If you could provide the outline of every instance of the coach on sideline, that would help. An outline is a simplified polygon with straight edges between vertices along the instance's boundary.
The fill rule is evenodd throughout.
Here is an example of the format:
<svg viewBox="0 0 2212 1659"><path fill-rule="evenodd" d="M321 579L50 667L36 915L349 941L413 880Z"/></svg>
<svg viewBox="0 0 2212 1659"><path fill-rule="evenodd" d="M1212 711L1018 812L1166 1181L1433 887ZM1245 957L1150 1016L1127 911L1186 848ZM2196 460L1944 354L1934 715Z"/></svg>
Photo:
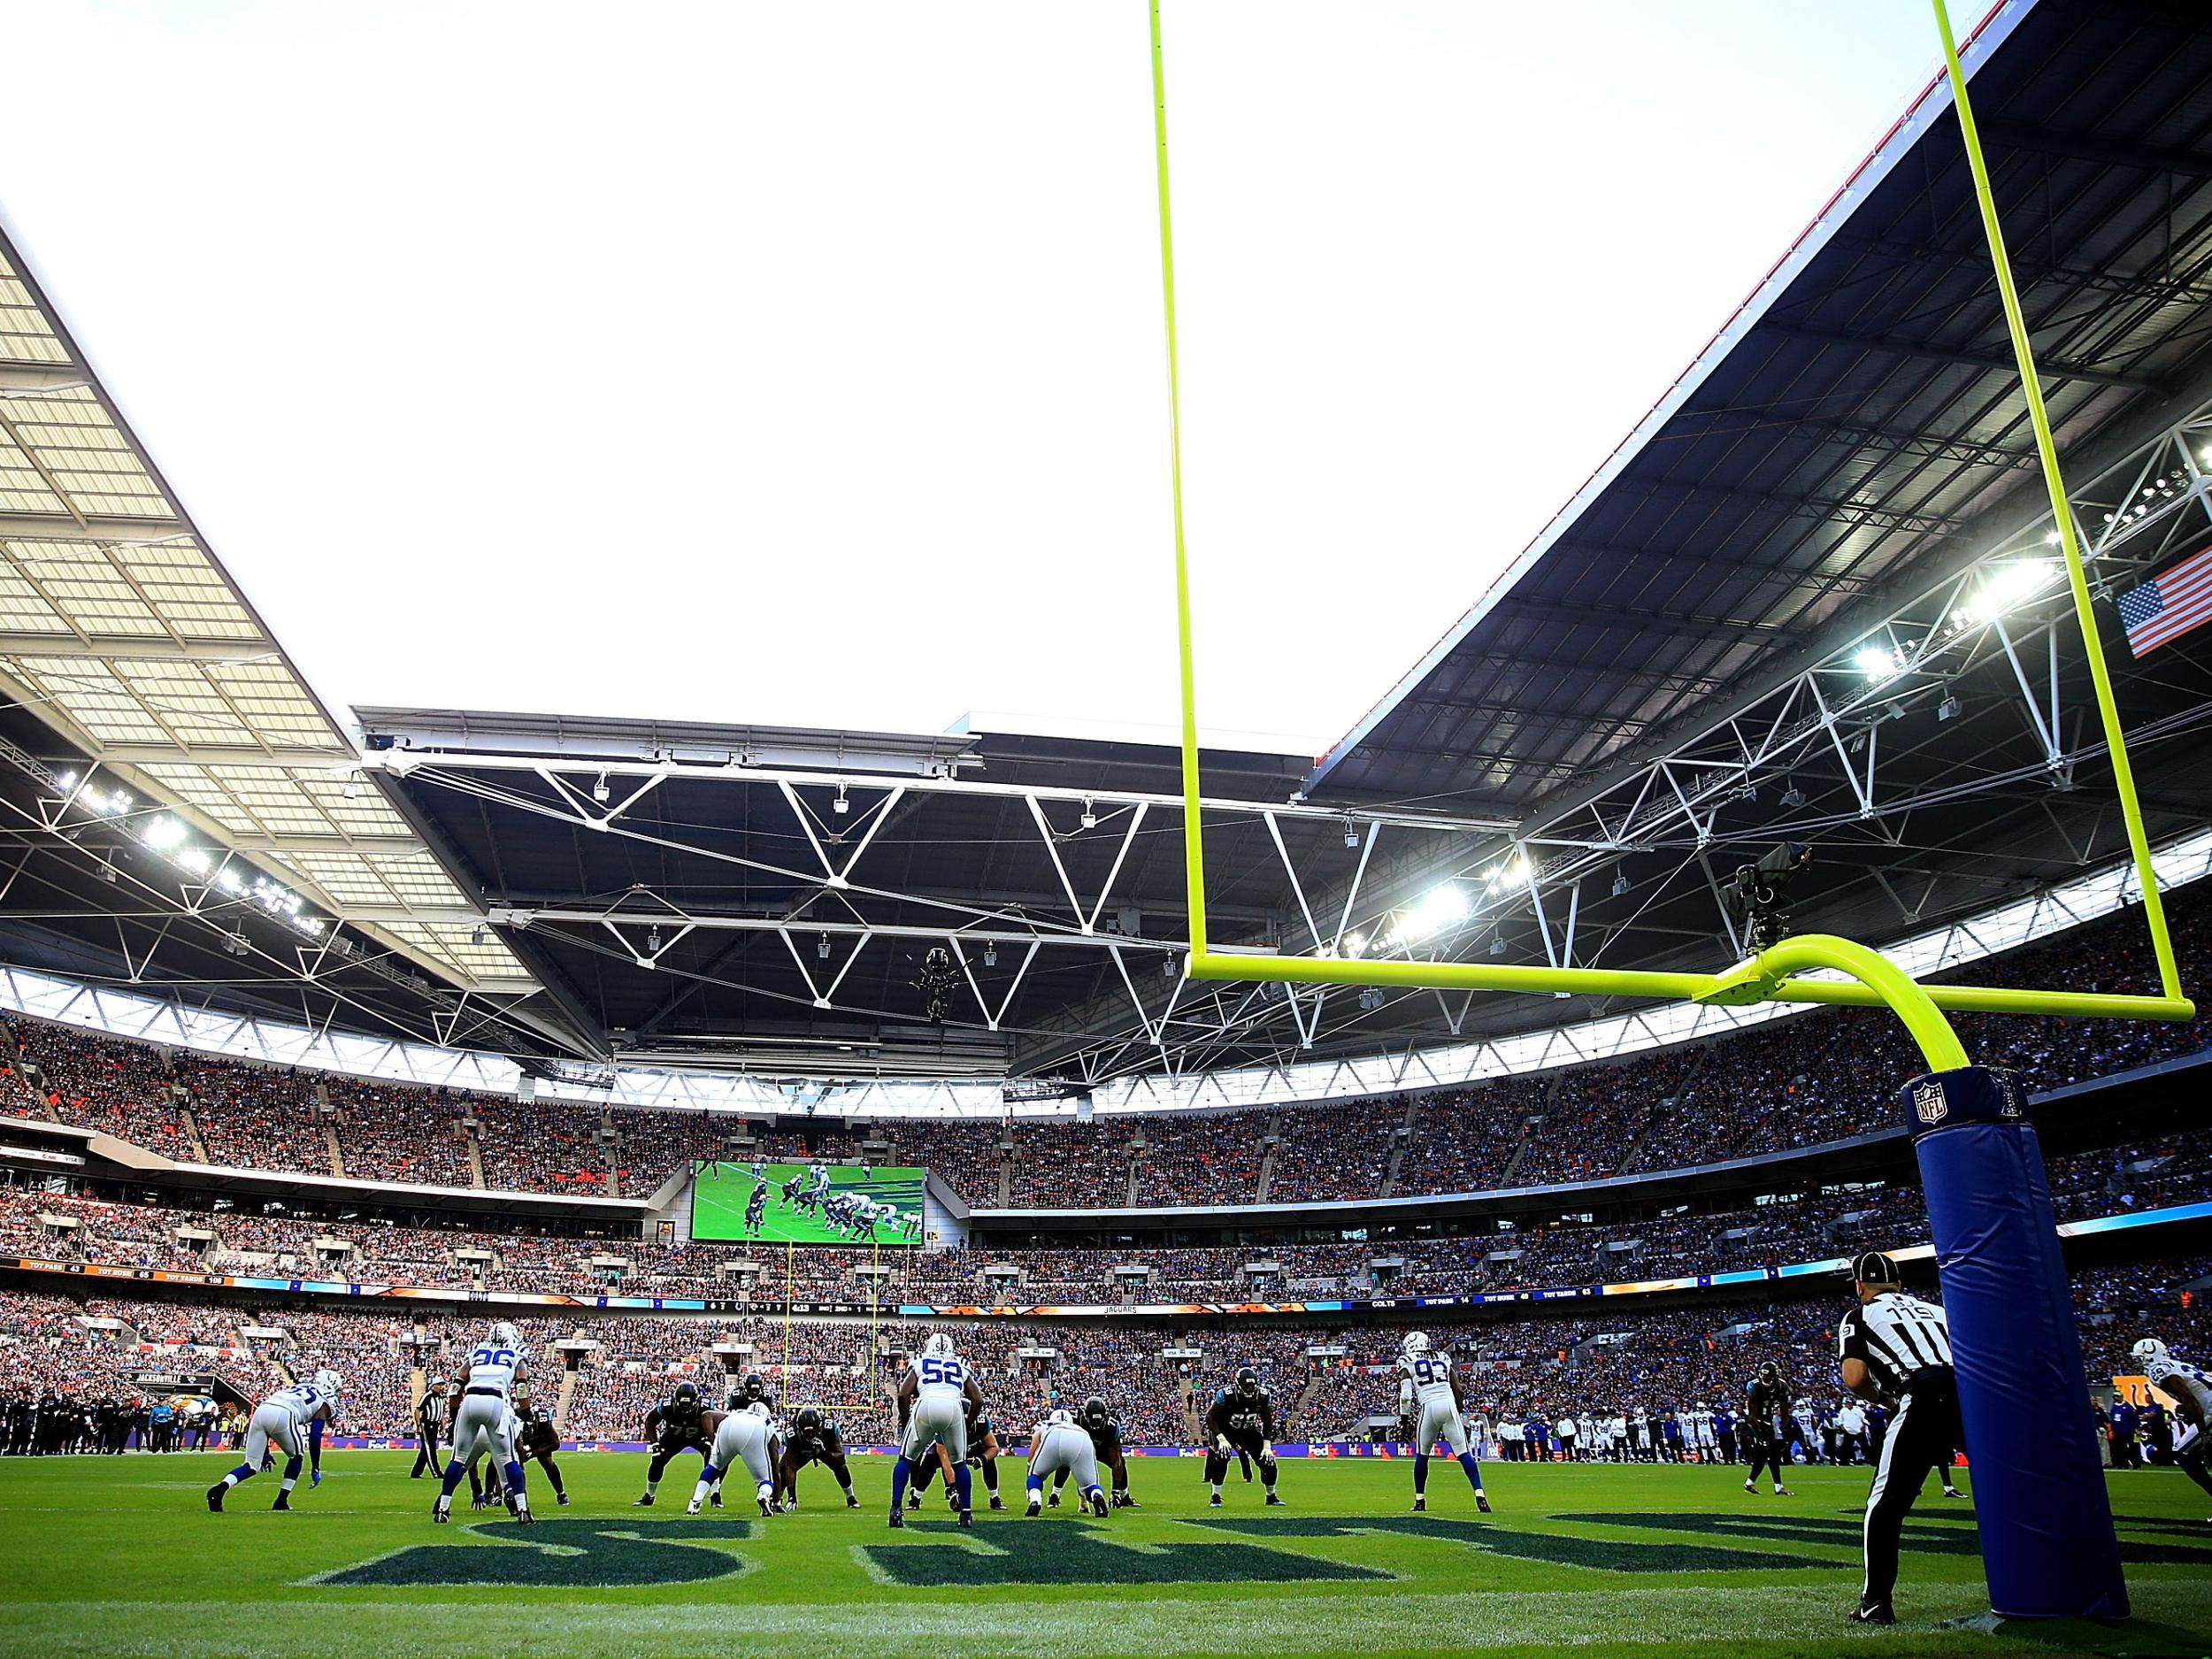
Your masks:
<svg viewBox="0 0 2212 1659"><path fill-rule="evenodd" d="M1850 1616L1853 1621L1886 1625L1895 1622L1891 1601L1898 1571L1901 1525L1932 1468L1947 1468L1953 1448L1964 1446L1947 1319L1942 1308L1903 1294L1894 1258L1877 1250L1858 1255L1852 1269L1860 1305L1847 1312L1838 1330L1841 1381L1854 1394L1896 1401L1894 1416L1884 1441L1868 1497L1863 1533L1864 1579L1860 1603Z"/></svg>

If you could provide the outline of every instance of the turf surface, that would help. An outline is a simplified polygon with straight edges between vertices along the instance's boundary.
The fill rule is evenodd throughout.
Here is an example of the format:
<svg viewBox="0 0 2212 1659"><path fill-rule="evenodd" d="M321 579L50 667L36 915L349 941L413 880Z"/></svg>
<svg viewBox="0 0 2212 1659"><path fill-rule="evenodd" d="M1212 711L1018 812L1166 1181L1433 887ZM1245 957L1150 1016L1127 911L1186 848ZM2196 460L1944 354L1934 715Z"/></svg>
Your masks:
<svg viewBox="0 0 2212 1659"><path fill-rule="evenodd" d="M694 1520L682 1513L698 1463L673 1467L654 1510L634 1510L644 1456L575 1454L563 1460L573 1501L530 1528L461 1510L453 1527L430 1525L431 1483L407 1480L408 1454L334 1454L321 1488L299 1492L296 1513L273 1514L273 1477L248 1482L216 1517L200 1493L234 1459L211 1454L0 1461L0 1655L365 1656L438 1655L883 1655L1358 1654L1467 1651L1525 1655L1570 1643L1590 1652L1757 1654L2212 1653L2212 1534L2202 1494L2177 1472L2141 1471L2110 1478L2138 1616L2128 1626L1946 1627L1985 1610L1969 1504L1925 1495L1911 1523L1895 1631L1845 1627L1857 1586L1857 1516L1864 1471L1797 1471L1793 1498L1748 1497L1727 1470L1498 1465L1486 1471L1496 1513L1479 1519L1455 1466L1433 1466L1430 1514L1410 1514L1409 1466L1380 1460L1286 1462L1283 1509L1263 1510L1257 1487L1233 1484L1225 1510L1208 1510L1195 1463L1145 1460L1133 1472L1141 1509L1094 1523L1064 1509L1032 1523L1019 1516L1018 1463L1002 1463L1010 1508L959 1532L935 1493L902 1532L887 1529L887 1464L855 1460L864 1509L849 1513L819 1470L802 1477L803 1510L762 1521L745 1502Z"/></svg>

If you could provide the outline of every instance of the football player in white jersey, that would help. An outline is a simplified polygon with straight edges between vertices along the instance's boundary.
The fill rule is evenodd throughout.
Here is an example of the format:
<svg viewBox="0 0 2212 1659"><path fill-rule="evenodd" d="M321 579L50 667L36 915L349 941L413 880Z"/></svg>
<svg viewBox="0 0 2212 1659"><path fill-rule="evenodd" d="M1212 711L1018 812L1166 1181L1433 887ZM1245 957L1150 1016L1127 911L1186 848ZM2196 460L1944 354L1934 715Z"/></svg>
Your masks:
<svg viewBox="0 0 2212 1659"><path fill-rule="evenodd" d="M938 1446L943 1446L952 1459L960 1525L972 1527L971 1470L967 1461L967 1406L972 1401L979 1413L987 1403L967 1363L957 1356L949 1333L933 1331L901 1382L896 1402L902 1425L902 1451L894 1464L889 1525L902 1528L906 1492L916 1464Z"/></svg>
<svg viewBox="0 0 2212 1659"><path fill-rule="evenodd" d="M1463 1413L1448 1357L1432 1352L1425 1334L1414 1331L1404 1335L1396 1365L1401 1375L1400 1413L1409 1427L1414 1450L1414 1510L1425 1511L1425 1489L1430 1450L1441 1440L1453 1453L1471 1481L1479 1511L1490 1512L1475 1455L1467 1435Z"/></svg>
<svg viewBox="0 0 2212 1659"><path fill-rule="evenodd" d="M1041 1515L1043 1505L1043 1481L1053 1473L1071 1474L1079 1488L1080 1506L1086 1513L1103 1520L1109 1513L1109 1502L1097 1477L1096 1451L1090 1432L1067 1409L1056 1409L1033 1428L1027 1463L1027 1516L1033 1519Z"/></svg>
<svg viewBox="0 0 2212 1659"><path fill-rule="evenodd" d="M510 1403L516 1383L526 1371L528 1356L511 1322L499 1321L492 1326L485 1340L472 1351L465 1363L464 1392L455 1412L449 1461L434 1510L434 1523L449 1523L453 1495L477 1455L488 1451L504 1477L504 1502L519 1523L531 1523L522 1464L514 1444L516 1420Z"/></svg>
<svg viewBox="0 0 2212 1659"><path fill-rule="evenodd" d="M341 1380L334 1370L319 1369L311 1379L280 1388L257 1408L250 1419L243 1448L243 1461L205 1492L210 1511L221 1512L229 1489L258 1473L273 1446L283 1452L287 1460L273 1509L286 1511L304 1459L315 1464L311 1485L319 1484L319 1451L324 1427L336 1420L341 1409Z"/></svg>
<svg viewBox="0 0 2212 1659"><path fill-rule="evenodd" d="M2162 1340L2147 1337L2138 1341L2131 1351L2135 1361L2143 1367L2148 1382L2174 1402L2174 1414L2184 1425L2172 1444L2176 1463L2200 1486L2212 1493L2212 1471L2207 1469L2212 1459L2212 1374L2199 1366L2175 1358Z"/></svg>
<svg viewBox="0 0 2212 1659"><path fill-rule="evenodd" d="M757 1502L763 1518L773 1515L776 1486L772 1450L775 1440L772 1408L764 1398L757 1398L720 1417L714 1427L711 1447L686 1513L696 1516L727 1471L741 1463L755 1482Z"/></svg>

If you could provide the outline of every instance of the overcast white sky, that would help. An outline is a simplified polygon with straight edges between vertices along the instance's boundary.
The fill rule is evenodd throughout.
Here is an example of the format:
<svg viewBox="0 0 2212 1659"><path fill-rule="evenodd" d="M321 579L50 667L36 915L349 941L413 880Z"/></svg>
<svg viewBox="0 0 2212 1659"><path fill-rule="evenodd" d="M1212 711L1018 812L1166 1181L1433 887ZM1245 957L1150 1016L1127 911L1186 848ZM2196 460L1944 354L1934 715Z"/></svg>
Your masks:
<svg viewBox="0 0 2212 1659"><path fill-rule="evenodd" d="M277 634L333 704L392 703L935 730L972 708L1163 725L1175 717L1164 373L1144 0L963 4L321 4L39 0L0 12L0 206L142 440ZM1569 5L1166 0L1164 15L1183 360L1186 484L1204 724L1333 741L1471 603L1681 370L1937 66L1925 0L1582 0Z"/></svg>

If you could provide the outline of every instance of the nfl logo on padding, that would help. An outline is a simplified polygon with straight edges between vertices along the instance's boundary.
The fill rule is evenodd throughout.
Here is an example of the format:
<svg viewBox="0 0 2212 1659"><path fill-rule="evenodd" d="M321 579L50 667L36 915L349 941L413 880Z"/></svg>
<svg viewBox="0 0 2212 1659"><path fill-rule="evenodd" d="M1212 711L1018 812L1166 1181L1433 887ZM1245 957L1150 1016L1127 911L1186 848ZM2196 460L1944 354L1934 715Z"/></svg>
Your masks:
<svg viewBox="0 0 2212 1659"><path fill-rule="evenodd" d="M1949 1111L1943 1085L1932 1078L1918 1084L1914 1088L1914 1104L1916 1116L1921 1123L1932 1125L1942 1121Z"/></svg>

